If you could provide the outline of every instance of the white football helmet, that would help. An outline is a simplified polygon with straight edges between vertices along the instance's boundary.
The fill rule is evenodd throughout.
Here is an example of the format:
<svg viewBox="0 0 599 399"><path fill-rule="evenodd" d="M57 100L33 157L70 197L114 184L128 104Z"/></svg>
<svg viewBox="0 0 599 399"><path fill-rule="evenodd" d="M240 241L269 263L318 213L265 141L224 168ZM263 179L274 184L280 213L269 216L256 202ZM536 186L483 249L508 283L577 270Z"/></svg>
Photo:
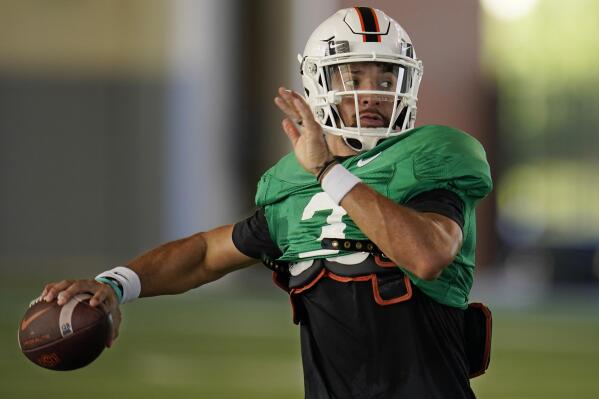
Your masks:
<svg viewBox="0 0 599 399"><path fill-rule="evenodd" d="M327 133L342 136L346 144L357 151L371 150L381 139L398 135L415 126L417 95L423 70L421 61L417 59L409 36L399 24L380 10L367 7L355 7L340 10L321 24L312 34L307 43L303 55L297 55L301 65L302 81L307 101L311 107L316 119ZM343 122L339 107L344 103L345 110L349 102L352 115ZM367 70L360 69L377 67L378 72L374 75ZM361 74L369 74L368 80L355 78ZM371 110L369 104L377 104ZM381 112L382 106L387 111Z"/></svg>

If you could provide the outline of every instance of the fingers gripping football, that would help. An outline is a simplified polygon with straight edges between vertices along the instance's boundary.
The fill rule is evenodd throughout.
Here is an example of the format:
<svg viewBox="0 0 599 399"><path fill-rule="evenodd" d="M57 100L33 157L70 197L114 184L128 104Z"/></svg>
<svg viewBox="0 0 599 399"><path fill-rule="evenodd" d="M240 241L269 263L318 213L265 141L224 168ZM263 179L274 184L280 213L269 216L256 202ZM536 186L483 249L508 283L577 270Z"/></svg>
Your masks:
<svg viewBox="0 0 599 399"><path fill-rule="evenodd" d="M93 295L89 302L92 307L99 306L103 307L111 315L112 319L113 329L111 338L106 346L110 346L117 336L121 320L121 315L117 298L113 289L108 285L91 279L85 280L64 280L48 284L44 288L40 297L48 303L56 299L58 304L62 306L68 302L71 298L80 293L89 293Z"/></svg>
<svg viewBox="0 0 599 399"><path fill-rule="evenodd" d="M275 103L283 113L287 116L282 123L283 129L292 143L296 157L301 165L309 172L317 175L323 166L333 158L327 146L321 126L317 123L309 106L300 95L283 87L278 90L278 95L275 99Z"/></svg>

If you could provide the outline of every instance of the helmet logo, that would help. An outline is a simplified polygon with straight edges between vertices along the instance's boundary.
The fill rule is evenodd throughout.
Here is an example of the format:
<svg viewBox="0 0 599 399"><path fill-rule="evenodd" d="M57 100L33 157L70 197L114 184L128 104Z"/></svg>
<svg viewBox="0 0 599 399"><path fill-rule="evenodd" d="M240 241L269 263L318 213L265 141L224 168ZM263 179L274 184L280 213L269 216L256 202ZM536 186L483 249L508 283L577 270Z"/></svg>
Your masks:
<svg viewBox="0 0 599 399"><path fill-rule="evenodd" d="M328 40L328 47L326 53L326 55L332 55L351 52L350 51L350 49L349 42L345 40L341 41Z"/></svg>

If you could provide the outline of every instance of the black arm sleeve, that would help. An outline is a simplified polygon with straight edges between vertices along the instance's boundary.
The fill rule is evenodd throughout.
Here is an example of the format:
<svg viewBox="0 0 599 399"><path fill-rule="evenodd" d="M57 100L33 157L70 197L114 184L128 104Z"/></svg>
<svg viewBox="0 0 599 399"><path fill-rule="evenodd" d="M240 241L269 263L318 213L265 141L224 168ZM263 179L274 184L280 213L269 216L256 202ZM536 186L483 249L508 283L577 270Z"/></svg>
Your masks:
<svg viewBox="0 0 599 399"><path fill-rule="evenodd" d="M269 232L268 225L263 208L259 208L254 214L246 219L235 224L233 229L232 238L234 244L240 252L248 256L256 259L260 259L264 256L274 259L280 258L282 252L271 238Z"/></svg>
<svg viewBox="0 0 599 399"><path fill-rule="evenodd" d="M404 205L420 212L431 212L443 215L453 220L463 229L464 225L464 204L457 194L451 191L443 189L435 189L433 190L424 192L419 194L412 198Z"/></svg>

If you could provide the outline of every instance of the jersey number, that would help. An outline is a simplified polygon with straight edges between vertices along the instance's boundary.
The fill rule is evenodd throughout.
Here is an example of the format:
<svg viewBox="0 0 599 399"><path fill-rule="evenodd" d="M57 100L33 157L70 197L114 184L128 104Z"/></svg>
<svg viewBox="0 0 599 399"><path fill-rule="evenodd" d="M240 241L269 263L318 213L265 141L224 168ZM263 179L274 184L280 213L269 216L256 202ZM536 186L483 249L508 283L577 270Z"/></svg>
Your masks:
<svg viewBox="0 0 599 399"><path fill-rule="evenodd" d="M347 225L341 221L343 216L347 214L344 208L334 203L330 196L323 191L314 195L304 209L301 221L312 219L317 211L332 210L331 214L326 219L327 224L322 227L321 234L317 241L320 241L324 238L345 238L344 231ZM327 255L340 253L338 250L322 249L300 253L298 257L302 258L320 255Z"/></svg>

